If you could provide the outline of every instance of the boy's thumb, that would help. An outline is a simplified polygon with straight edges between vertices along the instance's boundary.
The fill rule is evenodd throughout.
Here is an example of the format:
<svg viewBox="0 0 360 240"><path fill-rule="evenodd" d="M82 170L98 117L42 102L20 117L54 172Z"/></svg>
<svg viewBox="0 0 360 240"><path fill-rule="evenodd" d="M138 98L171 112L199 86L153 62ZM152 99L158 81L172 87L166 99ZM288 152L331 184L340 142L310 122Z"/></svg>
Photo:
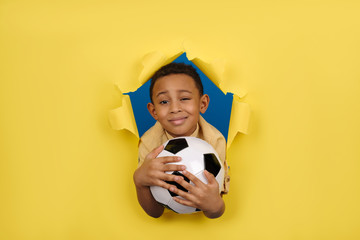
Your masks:
<svg viewBox="0 0 360 240"><path fill-rule="evenodd" d="M160 146L152 150L149 155L150 158L153 159L157 157L163 149L164 147L165 146L161 145Z"/></svg>
<svg viewBox="0 0 360 240"><path fill-rule="evenodd" d="M212 183L216 182L215 176L213 174L206 170L204 170L205 177L207 178L208 182L208 184L212 184Z"/></svg>

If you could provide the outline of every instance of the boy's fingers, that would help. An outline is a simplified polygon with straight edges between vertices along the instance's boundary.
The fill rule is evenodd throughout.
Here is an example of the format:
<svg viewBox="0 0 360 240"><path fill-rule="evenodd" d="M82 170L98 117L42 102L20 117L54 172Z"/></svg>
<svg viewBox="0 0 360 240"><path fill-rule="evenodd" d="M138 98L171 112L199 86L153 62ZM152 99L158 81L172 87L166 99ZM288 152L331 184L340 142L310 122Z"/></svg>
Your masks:
<svg viewBox="0 0 360 240"><path fill-rule="evenodd" d="M159 184L155 184L165 189L168 189L172 186L164 181L161 181L161 180L157 183Z"/></svg>
<svg viewBox="0 0 360 240"><path fill-rule="evenodd" d="M187 206L194 207L196 207L193 201L194 201L193 196L190 194L179 189L174 186L171 185L169 189L172 192L183 198L183 199L177 197L173 197L173 199L177 202Z"/></svg>
<svg viewBox="0 0 360 240"><path fill-rule="evenodd" d="M183 187L190 192L194 192L194 186L186 181L181 177L177 177L179 178L175 178L175 181Z"/></svg>
<svg viewBox="0 0 360 240"><path fill-rule="evenodd" d="M186 169L186 166L185 165L171 164L166 164L168 165L164 165L163 170L164 171L182 171Z"/></svg>
<svg viewBox="0 0 360 240"><path fill-rule="evenodd" d="M178 179L178 176L170 174L166 174L166 173L160 178L164 181L171 182L175 182L176 180L177 177ZM169 186L170 188L170 185Z"/></svg>
<svg viewBox="0 0 360 240"><path fill-rule="evenodd" d="M159 181L157 185L164 188L169 190L172 191L169 189L176 189L178 190L176 191L180 191L184 193L183 191L177 189L176 187L177 186L172 185L169 183L167 182L175 182L175 178L179 176L175 176L170 174L166 174L161 178L163 179Z"/></svg>
<svg viewBox="0 0 360 240"><path fill-rule="evenodd" d="M152 159L156 158L163 149L164 147L165 146L161 145L160 146L154 149L148 154L146 158L148 159Z"/></svg>
<svg viewBox="0 0 360 240"><path fill-rule="evenodd" d="M165 164L166 163L178 162L181 161L181 157L173 156L167 156L166 157L162 157L158 158L162 160L160 161Z"/></svg>
<svg viewBox="0 0 360 240"><path fill-rule="evenodd" d="M204 184L203 182L194 175L191 173L185 170L181 173L185 176L197 186L201 186L199 185Z"/></svg>
<svg viewBox="0 0 360 240"><path fill-rule="evenodd" d="M152 151L154 159L155 158L156 158L164 148L164 147L165 146L161 145L160 146L156 148Z"/></svg>
<svg viewBox="0 0 360 240"><path fill-rule="evenodd" d="M208 184L212 184L216 182L215 176L211 173L206 170L204 170L204 174L207 180L208 180Z"/></svg>
<svg viewBox="0 0 360 240"><path fill-rule="evenodd" d="M194 205L194 203L188 200L182 199L177 197L173 197L173 201L174 200L179 203L183 205L185 205L191 207L197 208L198 207Z"/></svg>

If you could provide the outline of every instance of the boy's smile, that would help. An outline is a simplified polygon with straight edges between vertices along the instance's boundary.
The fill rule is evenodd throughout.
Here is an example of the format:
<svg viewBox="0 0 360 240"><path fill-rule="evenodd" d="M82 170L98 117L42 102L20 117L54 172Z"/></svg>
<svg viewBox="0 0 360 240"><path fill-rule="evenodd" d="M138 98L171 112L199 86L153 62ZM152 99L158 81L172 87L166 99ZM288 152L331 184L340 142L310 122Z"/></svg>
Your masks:
<svg viewBox="0 0 360 240"><path fill-rule="evenodd" d="M201 97L198 89L195 84L194 80L189 76L185 74L172 74L159 78L155 83L153 89L153 97L152 95L153 103L148 103L148 109L150 113L162 126L168 133L174 137L185 136L189 136L196 130L199 119L200 112L205 113L209 103L209 97L205 94Z"/></svg>

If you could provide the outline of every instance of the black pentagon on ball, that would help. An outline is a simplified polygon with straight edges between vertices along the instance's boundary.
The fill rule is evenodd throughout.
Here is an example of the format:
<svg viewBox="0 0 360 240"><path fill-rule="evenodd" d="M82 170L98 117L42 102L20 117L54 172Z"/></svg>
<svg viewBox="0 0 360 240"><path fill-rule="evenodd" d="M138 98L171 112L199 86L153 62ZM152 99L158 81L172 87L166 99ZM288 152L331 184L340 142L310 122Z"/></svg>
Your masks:
<svg viewBox="0 0 360 240"><path fill-rule="evenodd" d="M220 162L218 160L215 154L211 153L207 153L209 154L204 154L204 160L205 170L206 170L211 173L216 177L219 172L221 168Z"/></svg>
<svg viewBox="0 0 360 240"><path fill-rule="evenodd" d="M168 142L165 148L165 150L170 152L174 154L175 154L184 149L188 147L188 143L187 143L186 139L182 138L177 138L179 139L173 139Z"/></svg>
<svg viewBox="0 0 360 240"><path fill-rule="evenodd" d="M177 188L185 192L187 192L189 191L182 186L176 182L172 181L166 181L166 183L176 186ZM175 171L171 174L174 175L175 175L183 177L184 180L189 183L191 181L181 173L177 171ZM175 193L170 191L169 192L172 197L177 196L179 196Z"/></svg>

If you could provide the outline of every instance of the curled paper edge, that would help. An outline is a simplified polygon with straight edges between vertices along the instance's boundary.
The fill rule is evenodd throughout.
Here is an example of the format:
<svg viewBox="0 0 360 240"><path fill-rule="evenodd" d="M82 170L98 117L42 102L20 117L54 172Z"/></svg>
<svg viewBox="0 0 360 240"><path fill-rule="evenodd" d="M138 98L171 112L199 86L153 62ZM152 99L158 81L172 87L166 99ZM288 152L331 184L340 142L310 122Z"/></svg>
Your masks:
<svg viewBox="0 0 360 240"><path fill-rule="evenodd" d="M189 59L189 60L193 62L213 83L221 90L222 90L224 94L226 94L220 86L221 83L223 79L223 77L226 61L222 59L216 59L214 60L210 63L208 63L196 57L197 58Z"/></svg>
<svg viewBox="0 0 360 240"><path fill-rule="evenodd" d="M226 60L222 59L214 59L211 61L206 61L201 58L197 57L196 52L196 48L190 46L188 42L184 42L181 50L174 51L170 53L166 54L164 52L158 51L151 52L147 54L143 57L142 62L143 67L138 80L141 86L142 85L149 80L154 73L161 67L173 61L178 57L185 52L188 59L196 65L225 95L227 91L225 91L221 84L223 83L226 63ZM246 90L238 88L234 91L229 91L235 94L242 98L247 94Z"/></svg>
<svg viewBox="0 0 360 240"><path fill-rule="evenodd" d="M228 150L238 133L248 134L248 129L250 117L250 107L247 103L241 102L239 96L238 96L234 94L229 126L228 138L227 145Z"/></svg>
<svg viewBox="0 0 360 240"><path fill-rule="evenodd" d="M111 127L115 130L128 130L138 138L139 138L139 136L137 126L135 120L131 103L130 98L128 95L122 95L122 103L121 107L114 109L109 111L109 120Z"/></svg>
<svg viewBox="0 0 360 240"><path fill-rule="evenodd" d="M141 85L142 85L147 82L156 71L161 67L173 61L183 53L184 52L180 51L176 53L169 56L168 56L160 51L156 51L147 54L144 56L142 62L143 68L139 76L139 81Z"/></svg>
<svg viewBox="0 0 360 240"><path fill-rule="evenodd" d="M222 84L225 78L225 69L227 62L225 59L216 58L214 59L204 57L203 54L200 54L199 47L196 46L186 39L183 43L183 48L186 53L187 58L197 66L225 95L229 92L233 93L237 95L241 98L245 97L248 92L244 89L238 88L234 91L227 91ZM202 56L201 58L197 56Z"/></svg>

